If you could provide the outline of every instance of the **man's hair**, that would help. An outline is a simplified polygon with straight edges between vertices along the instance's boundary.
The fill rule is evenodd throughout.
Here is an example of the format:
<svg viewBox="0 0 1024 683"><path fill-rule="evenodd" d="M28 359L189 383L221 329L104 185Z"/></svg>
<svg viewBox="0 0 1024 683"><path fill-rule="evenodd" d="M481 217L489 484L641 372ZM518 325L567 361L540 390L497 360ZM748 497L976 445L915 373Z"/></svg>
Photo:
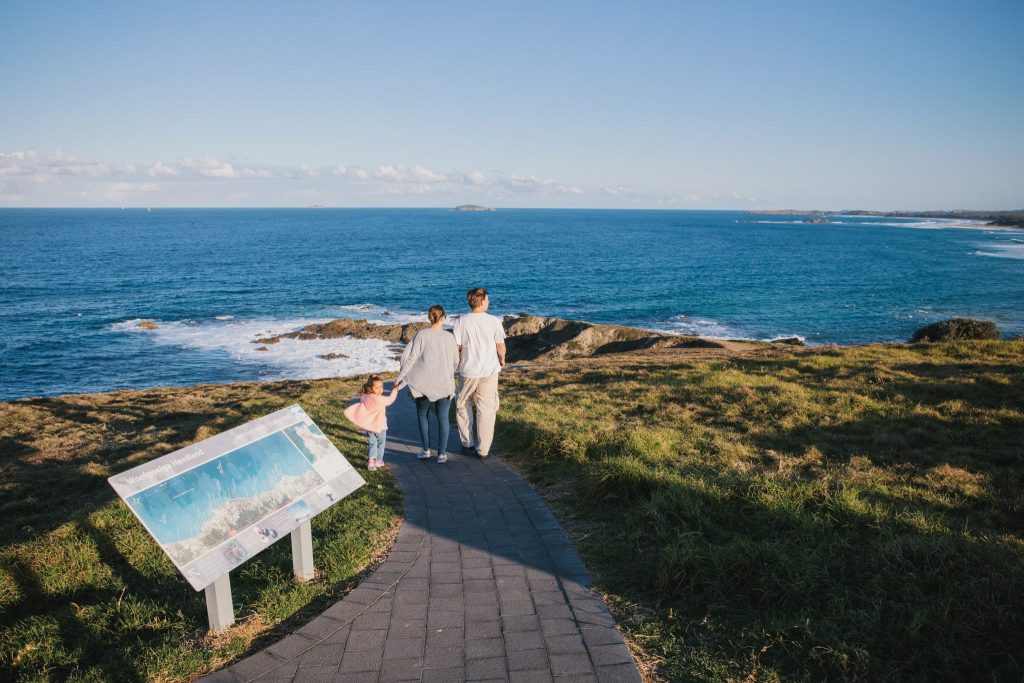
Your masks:
<svg viewBox="0 0 1024 683"><path fill-rule="evenodd" d="M470 289L467 293L467 298L470 308L476 308L483 304L484 300L488 295L487 289L480 287Z"/></svg>
<svg viewBox="0 0 1024 683"><path fill-rule="evenodd" d="M444 308L439 305L434 305L429 308L427 316L431 324L436 323L447 315L446 314Z"/></svg>

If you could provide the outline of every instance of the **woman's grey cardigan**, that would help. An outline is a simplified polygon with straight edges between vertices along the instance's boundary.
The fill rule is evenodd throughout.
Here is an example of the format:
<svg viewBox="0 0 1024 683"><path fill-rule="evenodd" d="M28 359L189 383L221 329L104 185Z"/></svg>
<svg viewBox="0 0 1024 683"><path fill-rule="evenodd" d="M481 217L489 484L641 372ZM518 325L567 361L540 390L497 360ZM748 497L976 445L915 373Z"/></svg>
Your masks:
<svg viewBox="0 0 1024 683"><path fill-rule="evenodd" d="M396 380L407 383L414 397L426 396L431 402L446 397L453 397L455 393L455 384L454 377L459 361L458 347L454 336L449 330L428 328L419 331L403 351L399 373Z"/></svg>

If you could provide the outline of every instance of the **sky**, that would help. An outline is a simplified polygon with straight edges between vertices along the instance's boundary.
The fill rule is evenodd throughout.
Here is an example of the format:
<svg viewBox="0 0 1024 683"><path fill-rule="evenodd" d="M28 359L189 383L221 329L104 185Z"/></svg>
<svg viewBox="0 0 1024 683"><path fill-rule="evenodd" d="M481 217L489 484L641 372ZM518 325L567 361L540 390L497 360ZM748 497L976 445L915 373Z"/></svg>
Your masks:
<svg viewBox="0 0 1024 683"><path fill-rule="evenodd" d="M710 2L386 2L30 2L0 0L0 207L233 206L450 206L723 209L1013 209L1024 207L1024 1Z"/></svg>

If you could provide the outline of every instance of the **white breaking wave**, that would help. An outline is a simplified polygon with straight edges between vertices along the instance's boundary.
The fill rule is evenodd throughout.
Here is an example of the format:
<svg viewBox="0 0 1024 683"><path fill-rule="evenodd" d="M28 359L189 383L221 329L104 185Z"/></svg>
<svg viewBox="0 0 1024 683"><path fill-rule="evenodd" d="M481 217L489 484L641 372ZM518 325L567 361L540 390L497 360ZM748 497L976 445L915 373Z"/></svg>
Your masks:
<svg viewBox="0 0 1024 683"><path fill-rule="evenodd" d="M895 227L918 229L975 229L983 227L987 229L1002 229L998 226L991 226L982 221L977 221L950 219L936 219L913 222L905 221L859 221L856 216L837 216L835 217L828 217L829 223L824 225L857 226L872 227L876 226ZM800 220L754 220L747 223L782 225L811 225L818 227L823 224L808 224Z"/></svg>
<svg viewBox="0 0 1024 683"><path fill-rule="evenodd" d="M743 337L733 329L712 319L703 317L693 317L685 315L676 315L669 318L665 323L663 329L680 334L721 339L737 339Z"/></svg>
<svg viewBox="0 0 1024 683"><path fill-rule="evenodd" d="M144 334L155 344L213 353L222 353L239 363L253 366L254 379L309 379L349 376L373 372L397 371L396 350L386 341L373 339L365 340L348 337L336 339L312 340L281 339L277 344L259 344L256 340L295 331L310 324L327 322L330 318L299 318L289 319L262 318L245 320L234 319L199 322L189 320L173 321L134 319L112 324L110 330ZM149 330L137 326L143 321L155 323L157 329ZM321 358L332 354L336 357L329 359Z"/></svg>
<svg viewBox="0 0 1024 683"><path fill-rule="evenodd" d="M427 320L426 312L414 313L381 307L370 303L360 303L362 304L329 306L323 309L326 313L340 317L345 317L383 324L405 324L411 322L422 322Z"/></svg>
<svg viewBox="0 0 1024 683"><path fill-rule="evenodd" d="M1024 259L1024 244L1020 245L1012 244L986 244L984 250L978 250L970 253L970 255L998 258L1017 259Z"/></svg>

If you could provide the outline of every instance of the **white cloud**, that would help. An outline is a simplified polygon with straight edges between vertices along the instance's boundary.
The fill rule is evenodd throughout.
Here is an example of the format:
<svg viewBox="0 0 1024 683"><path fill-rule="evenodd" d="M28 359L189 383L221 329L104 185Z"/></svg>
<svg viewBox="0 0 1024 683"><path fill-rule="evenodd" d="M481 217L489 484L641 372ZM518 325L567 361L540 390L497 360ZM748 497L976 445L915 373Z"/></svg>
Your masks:
<svg viewBox="0 0 1024 683"><path fill-rule="evenodd" d="M128 174L136 172L133 165L110 166L101 162L80 159L66 154L58 148L50 157L42 158L33 149L0 154L0 176L70 175L75 176L105 176L114 173Z"/></svg>
<svg viewBox="0 0 1024 683"><path fill-rule="evenodd" d="M383 165L377 168L373 175L374 179L390 182L413 183L431 183L442 182L448 180L447 176L435 173L421 166L416 166L410 169L401 166Z"/></svg>
<svg viewBox="0 0 1024 683"><path fill-rule="evenodd" d="M609 196L616 197L631 196L636 194L636 189L630 186L619 185L617 186L607 186L602 188L601 192Z"/></svg>
<svg viewBox="0 0 1024 683"><path fill-rule="evenodd" d="M220 162L208 155L204 155L201 160L194 160L188 157L184 158L181 163L181 167L196 171L203 176L221 178L234 178L240 175L229 162Z"/></svg>
<svg viewBox="0 0 1024 683"><path fill-rule="evenodd" d="M342 165L338 165L333 167L330 171L332 175L353 180L363 181L369 179L370 175L366 170L359 168L347 167Z"/></svg>
<svg viewBox="0 0 1024 683"><path fill-rule="evenodd" d="M468 173L463 176L463 182L470 185L475 185L477 186L486 184L487 178L484 174L479 171L475 170Z"/></svg>
<svg viewBox="0 0 1024 683"><path fill-rule="evenodd" d="M567 194L584 194L584 190L577 186L570 186L559 183L550 177L541 179L535 176L524 176L509 174L501 177L500 182L510 189L521 192L533 192Z"/></svg>
<svg viewBox="0 0 1024 683"><path fill-rule="evenodd" d="M320 175L318 171L314 168L305 164L303 164L298 167L298 171L300 174L310 178L316 178Z"/></svg>
<svg viewBox="0 0 1024 683"><path fill-rule="evenodd" d="M181 172L180 168L172 165L166 165L159 161L158 161L149 168L147 172L150 177L169 176L179 176Z"/></svg>

